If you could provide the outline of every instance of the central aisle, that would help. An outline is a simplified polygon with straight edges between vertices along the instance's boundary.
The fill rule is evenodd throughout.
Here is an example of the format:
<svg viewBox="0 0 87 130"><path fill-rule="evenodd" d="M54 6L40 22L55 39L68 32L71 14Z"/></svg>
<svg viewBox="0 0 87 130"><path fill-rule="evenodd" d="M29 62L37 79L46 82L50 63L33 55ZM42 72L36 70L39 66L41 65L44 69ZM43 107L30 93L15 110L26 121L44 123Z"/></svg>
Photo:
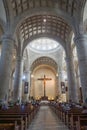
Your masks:
<svg viewBox="0 0 87 130"><path fill-rule="evenodd" d="M58 118L55 114L56 113L53 113L49 107L50 106L41 106L39 111L35 117L35 118L31 124L28 130L68 130L68 129Z"/></svg>

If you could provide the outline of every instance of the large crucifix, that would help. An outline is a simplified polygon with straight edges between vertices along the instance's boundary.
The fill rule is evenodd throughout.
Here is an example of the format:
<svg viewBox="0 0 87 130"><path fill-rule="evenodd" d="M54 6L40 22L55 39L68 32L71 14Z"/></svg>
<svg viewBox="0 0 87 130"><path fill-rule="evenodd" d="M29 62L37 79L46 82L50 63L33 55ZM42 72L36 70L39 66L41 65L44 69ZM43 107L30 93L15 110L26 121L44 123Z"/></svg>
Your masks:
<svg viewBox="0 0 87 130"><path fill-rule="evenodd" d="M49 80L53 80L50 78L46 78L45 74L44 77L45 78L38 78L38 80L43 80L44 88L44 97L46 97L46 89L45 91L46 87L46 81Z"/></svg>

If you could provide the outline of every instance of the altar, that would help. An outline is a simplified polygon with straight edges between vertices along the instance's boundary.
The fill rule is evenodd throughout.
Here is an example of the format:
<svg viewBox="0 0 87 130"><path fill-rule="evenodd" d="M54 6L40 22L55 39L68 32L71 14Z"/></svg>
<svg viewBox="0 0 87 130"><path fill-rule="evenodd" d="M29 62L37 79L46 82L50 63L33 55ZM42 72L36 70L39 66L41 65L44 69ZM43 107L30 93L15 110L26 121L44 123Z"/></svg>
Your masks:
<svg viewBox="0 0 87 130"><path fill-rule="evenodd" d="M43 96L42 95L41 100L48 100L48 96Z"/></svg>

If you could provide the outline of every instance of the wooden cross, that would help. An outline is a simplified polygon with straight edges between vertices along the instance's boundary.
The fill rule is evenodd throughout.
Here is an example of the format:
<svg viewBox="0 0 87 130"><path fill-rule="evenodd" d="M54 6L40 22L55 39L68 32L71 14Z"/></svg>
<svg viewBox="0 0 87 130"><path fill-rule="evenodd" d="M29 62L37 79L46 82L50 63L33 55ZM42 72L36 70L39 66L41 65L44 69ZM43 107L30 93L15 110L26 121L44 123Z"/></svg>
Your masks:
<svg viewBox="0 0 87 130"><path fill-rule="evenodd" d="M45 74L44 77L45 78L38 78L38 80L43 80L44 86L44 97L46 97L46 89L45 91L46 85L46 81L49 80L53 80L50 78L46 78Z"/></svg>

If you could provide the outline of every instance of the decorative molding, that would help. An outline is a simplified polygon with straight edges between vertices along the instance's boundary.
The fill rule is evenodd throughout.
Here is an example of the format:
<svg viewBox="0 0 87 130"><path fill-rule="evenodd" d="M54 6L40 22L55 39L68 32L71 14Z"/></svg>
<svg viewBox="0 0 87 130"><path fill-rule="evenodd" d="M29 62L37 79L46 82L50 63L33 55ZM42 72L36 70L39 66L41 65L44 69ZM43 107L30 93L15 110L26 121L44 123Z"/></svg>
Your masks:
<svg viewBox="0 0 87 130"><path fill-rule="evenodd" d="M52 67L57 71L58 70L58 66L56 62L51 58L47 57L41 57L37 59L32 63L30 70L33 71L37 66L42 65L48 65Z"/></svg>

